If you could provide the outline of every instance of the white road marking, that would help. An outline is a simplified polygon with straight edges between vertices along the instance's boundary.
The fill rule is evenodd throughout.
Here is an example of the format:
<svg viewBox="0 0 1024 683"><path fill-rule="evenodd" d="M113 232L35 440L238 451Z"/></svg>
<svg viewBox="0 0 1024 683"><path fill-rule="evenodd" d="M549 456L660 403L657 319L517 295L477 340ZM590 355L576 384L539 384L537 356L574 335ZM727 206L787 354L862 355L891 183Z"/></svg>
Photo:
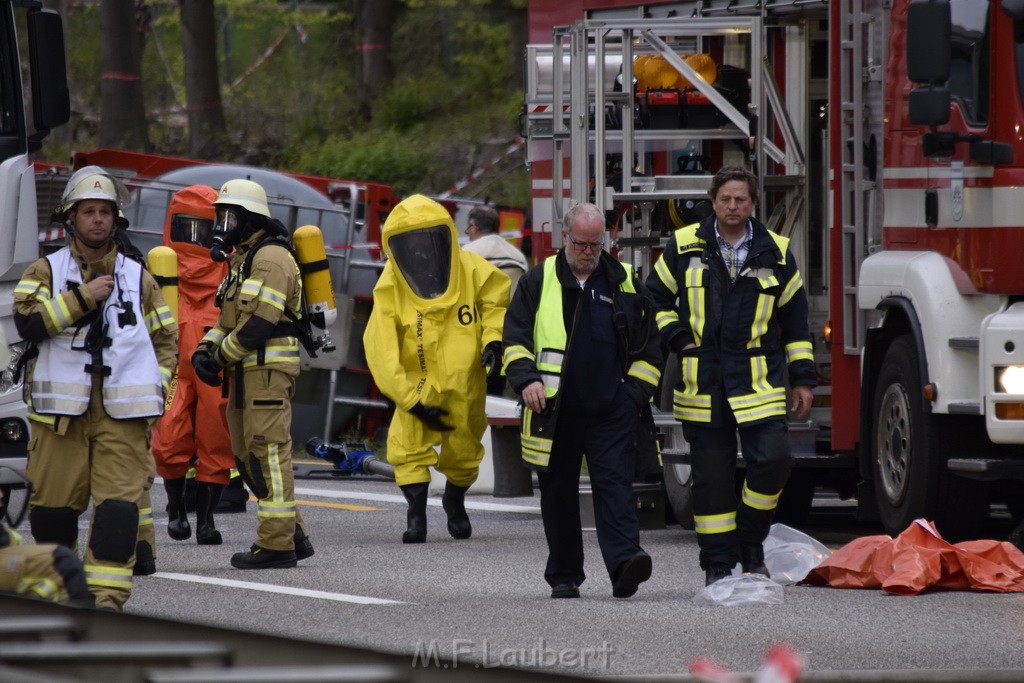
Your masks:
<svg viewBox="0 0 1024 683"><path fill-rule="evenodd" d="M366 500L406 505L406 501L403 495L321 489L301 487L296 487L295 492L296 497L303 496ZM479 502L472 500L472 497L467 497L465 505L467 509L501 512L511 512L533 514L540 514L540 508L533 506L515 505L496 503ZM441 498L428 498L428 505L441 506Z"/></svg>
<svg viewBox="0 0 1024 683"><path fill-rule="evenodd" d="M401 601L314 590L267 584L176 573L164 572L156 572L153 577L187 582L231 587L285 595L289 595L343 602L362 604L407 604Z"/></svg>

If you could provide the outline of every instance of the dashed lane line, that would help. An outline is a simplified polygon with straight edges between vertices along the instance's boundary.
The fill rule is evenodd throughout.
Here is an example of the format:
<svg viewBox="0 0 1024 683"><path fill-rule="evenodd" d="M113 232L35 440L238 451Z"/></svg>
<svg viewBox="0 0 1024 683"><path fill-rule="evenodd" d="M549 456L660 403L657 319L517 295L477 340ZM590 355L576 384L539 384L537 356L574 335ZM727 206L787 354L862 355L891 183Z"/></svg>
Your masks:
<svg viewBox="0 0 1024 683"><path fill-rule="evenodd" d="M295 495L330 498L365 500L407 505L406 499L402 495L373 493L358 491L345 491L299 487L295 487ZM474 501L471 497L467 497L465 504L466 508L475 510L501 512L510 512L532 514L540 514L540 508L536 506L515 505ZM428 498L428 505L441 506L441 498Z"/></svg>
<svg viewBox="0 0 1024 683"><path fill-rule="evenodd" d="M166 572L156 572L153 577L192 583L215 585L285 595L289 595L334 601L373 605L408 604L400 601L339 593L335 593L292 587L194 575Z"/></svg>

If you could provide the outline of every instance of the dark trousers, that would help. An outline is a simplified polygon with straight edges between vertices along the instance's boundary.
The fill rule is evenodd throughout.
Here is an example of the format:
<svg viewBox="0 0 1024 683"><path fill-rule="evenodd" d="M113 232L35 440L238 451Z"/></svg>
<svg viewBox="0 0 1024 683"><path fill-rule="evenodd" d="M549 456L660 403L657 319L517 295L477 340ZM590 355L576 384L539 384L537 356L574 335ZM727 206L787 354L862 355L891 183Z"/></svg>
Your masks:
<svg viewBox="0 0 1024 683"><path fill-rule="evenodd" d="M583 541L579 508L579 484L582 459L586 456L593 494L597 537L607 571L611 577L619 565L641 551L639 540L639 524L631 498L635 464L633 437L637 412L630 398L620 390L622 401L616 401L610 413L596 415L571 414L563 406L558 416L548 471L538 473L541 496L541 511L549 553L544 579L552 586L565 583L582 584L585 579Z"/></svg>
<svg viewBox="0 0 1024 683"><path fill-rule="evenodd" d="M754 507L737 498L735 475L736 466L737 428L742 454L746 462L745 487L758 494L772 496L781 492L789 476L793 463L784 421L780 419L754 425L737 427L736 422L720 427L683 423L684 435L690 446L693 482L692 491L695 517L735 515L735 529L702 533L698 522L698 539L701 567L706 569L712 563L734 566L739 560L739 546L761 544L767 536L776 505Z"/></svg>

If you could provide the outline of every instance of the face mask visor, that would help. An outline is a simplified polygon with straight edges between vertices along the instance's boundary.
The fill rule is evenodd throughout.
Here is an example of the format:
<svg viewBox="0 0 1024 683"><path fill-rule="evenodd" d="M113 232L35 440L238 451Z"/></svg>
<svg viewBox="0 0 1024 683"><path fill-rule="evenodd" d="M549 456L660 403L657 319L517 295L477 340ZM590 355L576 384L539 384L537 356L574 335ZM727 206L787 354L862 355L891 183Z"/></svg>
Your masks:
<svg viewBox="0 0 1024 683"><path fill-rule="evenodd" d="M444 224L428 228L418 229L391 237L388 242L395 264L416 296L427 300L437 298L447 290L451 271L451 235L449 227Z"/></svg>
<svg viewBox="0 0 1024 683"><path fill-rule="evenodd" d="M224 239L240 228L242 221L242 208L233 206L220 206L216 208L216 215L213 227L213 235Z"/></svg>
<svg viewBox="0 0 1024 683"><path fill-rule="evenodd" d="M185 214L178 214L171 217L170 237L173 242L193 244L208 248L211 246L215 221Z"/></svg>

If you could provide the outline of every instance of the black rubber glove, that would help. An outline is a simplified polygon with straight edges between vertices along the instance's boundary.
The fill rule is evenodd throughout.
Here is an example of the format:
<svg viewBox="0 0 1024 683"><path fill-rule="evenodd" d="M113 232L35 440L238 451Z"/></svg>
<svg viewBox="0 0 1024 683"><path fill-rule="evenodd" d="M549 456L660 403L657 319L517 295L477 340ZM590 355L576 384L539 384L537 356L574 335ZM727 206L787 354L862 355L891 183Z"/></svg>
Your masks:
<svg viewBox="0 0 1024 683"><path fill-rule="evenodd" d="M449 425L440 419L450 413L444 409L439 407L422 405L422 403L417 403L411 408L409 412L420 420L428 427L436 431L451 431L455 428Z"/></svg>
<svg viewBox="0 0 1024 683"><path fill-rule="evenodd" d="M220 386L222 382L220 365L206 348L202 348L195 351L191 358L191 363L199 379L210 386Z"/></svg>
<svg viewBox="0 0 1024 683"><path fill-rule="evenodd" d="M495 341L488 343L483 352L481 358L481 367L485 368L487 382L491 382L500 376L502 351L501 342Z"/></svg>

